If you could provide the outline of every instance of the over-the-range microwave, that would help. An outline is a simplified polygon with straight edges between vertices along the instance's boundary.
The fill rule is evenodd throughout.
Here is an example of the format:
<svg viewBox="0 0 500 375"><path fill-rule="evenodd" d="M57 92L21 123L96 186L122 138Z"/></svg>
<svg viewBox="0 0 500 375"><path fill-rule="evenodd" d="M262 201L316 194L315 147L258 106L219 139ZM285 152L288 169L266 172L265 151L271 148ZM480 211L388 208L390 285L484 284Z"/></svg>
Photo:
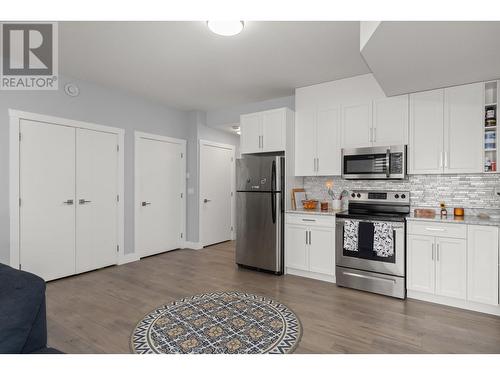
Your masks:
<svg viewBox="0 0 500 375"><path fill-rule="evenodd" d="M348 149L342 149L342 178L347 179L356 179L360 180L367 179L406 179L406 164L407 156L406 145L394 145L396 146L378 147L368 147Z"/></svg>

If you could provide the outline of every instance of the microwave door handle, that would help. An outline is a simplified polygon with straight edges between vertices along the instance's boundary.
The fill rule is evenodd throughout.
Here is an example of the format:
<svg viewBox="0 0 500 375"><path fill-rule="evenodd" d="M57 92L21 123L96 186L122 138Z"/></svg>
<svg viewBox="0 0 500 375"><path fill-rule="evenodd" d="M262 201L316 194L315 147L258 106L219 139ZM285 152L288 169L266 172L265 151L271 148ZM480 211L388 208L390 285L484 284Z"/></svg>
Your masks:
<svg viewBox="0 0 500 375"><path fill-rule="evenodd" d="M390 176L390 149L387 149L386 152L386 177L389 178Z"/></svg>

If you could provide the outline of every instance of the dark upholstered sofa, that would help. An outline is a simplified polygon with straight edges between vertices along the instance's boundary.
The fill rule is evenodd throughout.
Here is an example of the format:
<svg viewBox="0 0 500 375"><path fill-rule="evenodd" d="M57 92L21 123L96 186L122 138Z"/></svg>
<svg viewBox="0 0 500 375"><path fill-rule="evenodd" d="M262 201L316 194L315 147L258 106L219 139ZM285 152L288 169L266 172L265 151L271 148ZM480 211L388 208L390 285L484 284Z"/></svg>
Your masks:
<svg viewBox="0 0 500 375"><path fill-rule="evenodd" d="M60 353L56 350L47 347L47 335L45 289L45 281L37 276L27 272L17 270L0 263L0 353Z"/></svg>

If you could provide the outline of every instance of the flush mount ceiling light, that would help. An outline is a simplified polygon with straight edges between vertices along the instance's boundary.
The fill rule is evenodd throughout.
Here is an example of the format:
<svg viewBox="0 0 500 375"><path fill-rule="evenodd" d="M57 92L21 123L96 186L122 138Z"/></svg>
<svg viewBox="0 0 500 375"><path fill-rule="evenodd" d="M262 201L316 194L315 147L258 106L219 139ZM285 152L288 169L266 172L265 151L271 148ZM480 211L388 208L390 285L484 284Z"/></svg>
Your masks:
<svg viewBox="0 0 500 375"><path fill-rule="evenodd" d="M207 21L207 25L210 30L215 33L219 35L226 36L233 36L239 34L243 29L244 25L244 21Z"/></svg>

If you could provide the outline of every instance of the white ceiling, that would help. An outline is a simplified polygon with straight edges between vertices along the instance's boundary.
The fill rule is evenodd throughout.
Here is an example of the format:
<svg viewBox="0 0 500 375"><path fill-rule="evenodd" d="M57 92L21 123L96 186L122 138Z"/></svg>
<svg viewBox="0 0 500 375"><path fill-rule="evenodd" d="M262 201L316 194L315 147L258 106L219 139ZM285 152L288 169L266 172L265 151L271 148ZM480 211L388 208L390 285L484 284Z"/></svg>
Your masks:
<svg viewBox="0 0 500 375"><path fill-rule="evenodd" d="M233 37L221 37L210 32L204 22L198 21L178 22L61 22L59 28L59 40L60 70L62 74L116 88L150 98L180 109L189 110L209 110L285 96L293 94L295 88L367 73L370 71L359 52L359 22L247 22L242 33Z"/></svg>
<svg viewBox="0 0 500 375"><path fill-rule="evenodd" d="M500 77L500 22L392 22L386 21L380 23L362 49L362 54L378 82L388 96L480 81L495 79Z"/></svg>

